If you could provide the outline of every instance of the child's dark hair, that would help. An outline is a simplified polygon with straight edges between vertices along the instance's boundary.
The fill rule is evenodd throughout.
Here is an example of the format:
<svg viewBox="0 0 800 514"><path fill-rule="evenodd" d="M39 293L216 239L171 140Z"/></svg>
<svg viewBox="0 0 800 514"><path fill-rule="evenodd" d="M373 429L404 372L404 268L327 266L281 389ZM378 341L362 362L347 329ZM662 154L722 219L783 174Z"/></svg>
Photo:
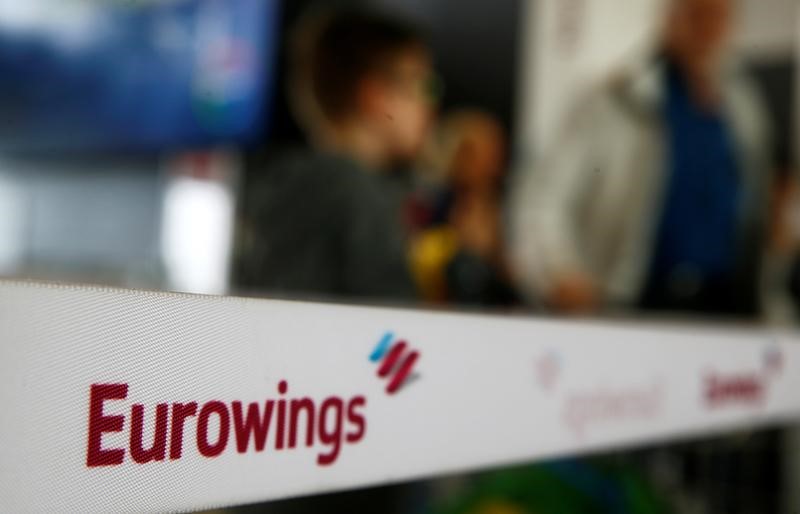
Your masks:
<svg viewBox="0 0 800 514"><path fill-rule="evenodd" d="M360 81L371 73L380 72L381 68L390 64L394 57L405 51L425 48L424 38L414 25L403 20L377 11L350 8L315 14L295 36L301 40L302 48L295 44L294 66L300 67L298 77L310 83L305 85L322 114L329 120L337 120L352 111L355 92Z"/></svg>

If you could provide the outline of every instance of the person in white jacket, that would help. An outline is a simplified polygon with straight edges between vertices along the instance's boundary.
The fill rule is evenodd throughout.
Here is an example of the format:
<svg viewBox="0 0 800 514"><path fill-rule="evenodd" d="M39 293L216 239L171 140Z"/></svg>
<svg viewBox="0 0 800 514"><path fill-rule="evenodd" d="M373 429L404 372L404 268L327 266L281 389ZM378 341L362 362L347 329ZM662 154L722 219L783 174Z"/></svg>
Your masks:
<svg viewBox="0 0 800 514"><path fill-rule="evenodd" d="M560 141L533 166L521 171L512 190L511 221L511 254L518 286L531 299L563 312L583 312L604 307L648 307L657 309L749 315L758 311L759 262L767 216L769 181L768 132L757 96L738 68L727 57L725 51L731 28L732 0L673 0L670 5L660 54L581 104L567 125Z"/></svg>

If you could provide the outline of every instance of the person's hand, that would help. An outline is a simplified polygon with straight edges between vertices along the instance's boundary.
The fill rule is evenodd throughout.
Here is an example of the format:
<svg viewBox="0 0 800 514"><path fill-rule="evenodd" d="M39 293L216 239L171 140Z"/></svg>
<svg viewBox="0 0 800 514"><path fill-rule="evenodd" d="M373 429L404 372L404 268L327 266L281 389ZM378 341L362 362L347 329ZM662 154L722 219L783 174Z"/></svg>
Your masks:
<svg viewBox="0 0 800 514"><path fill-rule="evenodd" d="M575 273L558 277L548 296L548 302L551 307L560 312L568 314L581 314L593 311L598 308L600 299L598 290L593 281L586 275L579 273Z"/></svg>
<svg viewBox="0 0 800 514"><path fill-rule="evenodd" d="M475 204L465 208L456 208L452 218L452 222L462 244L468 249L487 261L493 260L497 253L500 245L500 232L496 213L490 206Z"/></svg>

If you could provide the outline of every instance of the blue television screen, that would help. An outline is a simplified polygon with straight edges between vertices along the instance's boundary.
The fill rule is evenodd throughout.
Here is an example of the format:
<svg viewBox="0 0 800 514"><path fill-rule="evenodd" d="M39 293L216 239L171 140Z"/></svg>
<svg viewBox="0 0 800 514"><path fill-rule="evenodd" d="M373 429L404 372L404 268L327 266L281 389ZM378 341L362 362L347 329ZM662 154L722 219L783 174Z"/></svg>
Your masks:
<svg viewBox="0 0 800 514"><path fill-rule="evenodd" d="M0 13L0 150L40 150L155 149L242 141L256 136L263 126L266 102L273 78L277 27L277 0L174 0L102 1L26 0L4 4L6 12Z"/></svg>

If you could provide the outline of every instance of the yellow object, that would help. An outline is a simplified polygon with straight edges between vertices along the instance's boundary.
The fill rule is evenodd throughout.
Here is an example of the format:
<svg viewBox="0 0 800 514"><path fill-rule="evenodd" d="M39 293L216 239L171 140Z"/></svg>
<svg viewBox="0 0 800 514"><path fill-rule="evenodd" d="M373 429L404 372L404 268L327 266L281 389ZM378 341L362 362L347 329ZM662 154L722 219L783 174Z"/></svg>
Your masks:
<svg viewBox="0 0 800 514"><path fill-rule="evenodd" d="M412 244L410 255L412 274L419 290L426 301L437 302L443 302L447 300L447 294L446 271L447 267L457 253L459 246L458 236L452 228L445 226L441 226L424 230Z"/></svg>

